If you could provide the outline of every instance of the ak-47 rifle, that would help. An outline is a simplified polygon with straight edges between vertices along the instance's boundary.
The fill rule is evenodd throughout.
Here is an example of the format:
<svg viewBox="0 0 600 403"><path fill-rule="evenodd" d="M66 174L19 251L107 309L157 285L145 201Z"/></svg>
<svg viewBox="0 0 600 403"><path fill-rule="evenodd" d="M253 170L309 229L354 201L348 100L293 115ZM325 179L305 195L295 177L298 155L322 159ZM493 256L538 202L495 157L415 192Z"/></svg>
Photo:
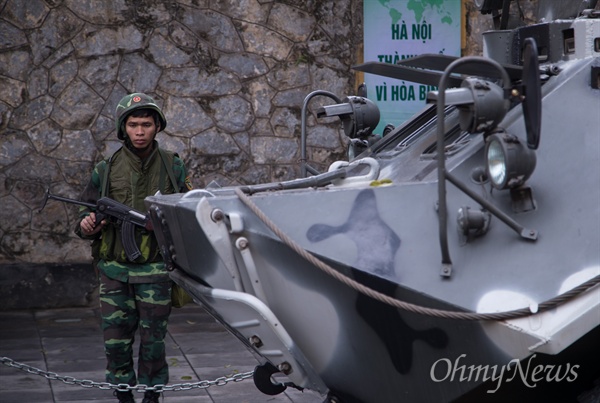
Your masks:
<svg viewBox="0 0 600 403"><path fill-rule="evenodd" d="M101 197L95 204L76 200L54 195L47 190L43 203L39 211L42 211L46 204L48 199L52 199L67 203L88 207L95 212L95 226L99 225L104 219L108 219L121 228L121 234L123 246L127 257L132 262L141 255L141 253L135 241L135 225L151 231L153 228L149 216L107 197Z"/></svg>

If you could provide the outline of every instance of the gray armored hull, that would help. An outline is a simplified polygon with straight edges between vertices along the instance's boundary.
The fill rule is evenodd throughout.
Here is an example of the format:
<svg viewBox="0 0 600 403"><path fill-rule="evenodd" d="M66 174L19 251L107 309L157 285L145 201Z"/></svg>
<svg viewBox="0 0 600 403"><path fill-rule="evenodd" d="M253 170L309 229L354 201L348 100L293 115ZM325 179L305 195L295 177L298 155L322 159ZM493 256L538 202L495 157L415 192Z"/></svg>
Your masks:
<svg viewBox="0 0 600 403"><path fill-rule="evenodd" d="M327 173L280 184L197 190L184 195L153 196L146 199L167 264L173 269L171 277L254 352L264 365L261 371L284 373L293 384L348 402L449 402L478 390L491 399L519 384L519 395L555 386L563 390L597 369L581 357L567 356L569 349L597 333L600 322L600 288L595 285L600 274L600 95L599 82L600 47L591 45L600 38L600 19L582 19L543 26L542 31L574 29L576 50L550 61L541 75L541 133L533 170L526 182L505 190L491 186L485 167L490 133L460 131L451 133L461 120L460 107L448 106L444 108L444 164L437 157L439 105L433 105L362 153L355 161L335 163ZM519 104L508 110L498 127L522 141L528 136L524 111ZM266 383L259 375L256 385L267 393L281 391L282 385ZM599 353L595 342L586 355ZM440 191L440 178L448 184Z"/></svg>

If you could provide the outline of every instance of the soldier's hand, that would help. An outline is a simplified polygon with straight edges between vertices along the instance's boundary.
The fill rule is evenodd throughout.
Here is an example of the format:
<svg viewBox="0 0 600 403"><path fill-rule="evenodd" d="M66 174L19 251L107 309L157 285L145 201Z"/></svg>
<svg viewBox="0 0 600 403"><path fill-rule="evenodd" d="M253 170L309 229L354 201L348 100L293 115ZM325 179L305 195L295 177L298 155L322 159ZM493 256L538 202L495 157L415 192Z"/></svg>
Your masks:
<svg viewBox="0 0 600 403"><path fill-rule="evenodd" d="M106 223L106 220L102 220L97 226L95 222L96 217L94 212L91 212L90 215L83 218L80 224L81 231L83 235L89 236L98 233Z"/></svg>

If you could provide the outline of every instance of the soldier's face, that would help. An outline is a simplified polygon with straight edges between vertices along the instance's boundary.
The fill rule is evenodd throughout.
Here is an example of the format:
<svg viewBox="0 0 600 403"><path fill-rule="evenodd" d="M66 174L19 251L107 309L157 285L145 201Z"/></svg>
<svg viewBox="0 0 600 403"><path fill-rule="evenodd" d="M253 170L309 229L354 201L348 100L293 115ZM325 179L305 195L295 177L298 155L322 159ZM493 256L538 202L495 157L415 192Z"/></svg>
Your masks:
<svg viewBox="0 0 600 403"><path fill-rule="evenodd" d="M159 129L155 123L153 117L133 117L131 116L127 118L125 126L127 135L135 149L142 152L149 149L156 134Z"/></svg>

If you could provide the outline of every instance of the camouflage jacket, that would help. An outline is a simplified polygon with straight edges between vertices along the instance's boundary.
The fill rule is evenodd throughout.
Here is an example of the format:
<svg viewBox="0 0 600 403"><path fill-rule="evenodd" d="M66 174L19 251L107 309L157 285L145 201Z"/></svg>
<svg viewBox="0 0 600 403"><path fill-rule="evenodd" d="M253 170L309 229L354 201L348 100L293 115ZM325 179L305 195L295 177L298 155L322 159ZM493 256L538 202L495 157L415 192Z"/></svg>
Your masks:
<svg viewBox="0 0 600 403"><path fill-rule="evenodd" d="M87 200L106 196L140 211L145 211L144 198L159 191L163 194L169 194L188 191L191 187L183 162L176 154L160 149L155 141L154 150L150 156L142 160L125 147L118 150L108 161L104 160L97 164L92 173L90 183L85 192ZM110 221L100 232L91 237L82 236L78 224L76 233L83 238L92 239L92 255L97 261L98 268L109 277L116 280L133 283L150 283L167 281L168 277L154 233L141 228L136 228L135 241L142 255L133 262L128 261L122 244L120 228ZM89 210L82 209L81 218L89 214ZM166 168L167 164L171 166L171 172Z"/></svg>

